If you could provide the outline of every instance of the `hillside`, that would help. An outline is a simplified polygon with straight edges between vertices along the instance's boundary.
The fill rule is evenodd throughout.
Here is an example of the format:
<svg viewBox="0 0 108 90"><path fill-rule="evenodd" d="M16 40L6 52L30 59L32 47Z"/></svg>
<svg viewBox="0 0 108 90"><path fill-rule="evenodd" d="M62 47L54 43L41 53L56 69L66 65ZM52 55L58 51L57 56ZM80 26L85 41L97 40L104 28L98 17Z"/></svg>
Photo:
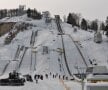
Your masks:
<svg viewBox="0 0 108 90"><path fill-rule="evenodd" d="M107 67L108 59L108 39L107 37L103 35L103 42L99 44L94 42L94 32L90 32L79 29L75 32L71 25L67 24L68 23L61 22L62 31L66 34L62 35L64 44L65 52L66 57L64 55L63 45L61 36L58 31L57 26L54 19L51 23L46 24L44 19L40 20L33 20L29 18L27 18L25 14L24 16L8 18L2 19L0 22L16 22L15 26L13 27L12 32L17 32L17 33L14 38L13 38L9 44L4 44L6 38L9 34L9 32L4 35L0 37L0 70L1 78L7 77L8 73L13 71L14 69L23 75L29 74L32 75L33 80L34 82L27 82L26 81L25 86L19 87L4 87L0 86L0 90L23 90L21 89L28 90L36 90L34 89L41 90L81 90L81 83L76 81L70 81L74 78L71 76L69 72L70 69L71 74L85 73L86 68L90 66L92 66L90 62L91 61L98 64L99 65L106 65ZM35 74L39 74L44 76L44 80L39 80L38 84L35 83L34 77ZM16 27L22 25L22 22L24 25L28 25L26 29L18 31ZM63 77L64 74L69 79L63 81L61 77L61 80L58 76ZM68 66L66 64L65 57L67 61ZM53 75L56 75L56 78L53 78ZM46 78L46 74L50 77ZM68 67L69 67L69 70L68 71ZM79 72L78 70L79 67Z"/></svg>

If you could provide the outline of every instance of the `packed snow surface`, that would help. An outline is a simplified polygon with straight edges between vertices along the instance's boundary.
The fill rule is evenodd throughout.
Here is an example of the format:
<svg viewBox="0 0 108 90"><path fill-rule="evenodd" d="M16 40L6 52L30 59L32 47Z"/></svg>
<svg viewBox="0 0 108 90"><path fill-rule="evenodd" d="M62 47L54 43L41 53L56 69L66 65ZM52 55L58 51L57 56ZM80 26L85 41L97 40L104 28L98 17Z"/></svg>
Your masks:
<svg viewBox="0 0 108 90"><path fill-rule="evenodd" d="M0 90L81 90L81 82L75 81L71 81L72 76L69 75L65 62L63 55L63 50L61 37L58 33L57 27L55 22L53 19L51 23L46 24L44 20L45 19L39 20L33 20L29 18L27 18L25 14L24 16L8 18L2 19L0 22L23 22L32 24L34 25L27 30L21 31L20 31L12 41L9 45L4 45L4 41L7 35L6 33L5 35L0 37L0 70L1 78L8 77L8 73L14 71L12 70L16 70L23 75L29 74L32 75L33 81L34 82L26 82L24 86L15 87L7 86L0 86ZM61 22L61 24L62 28L65 33L65 35L63 35L64 43L66 54L66 56L69 68L72 74L76 74L79 72L78 69L80 69L80 74L81 73L85 72L86 66L87 68L86 63L89 67L91 65L90 64L89 60L93 61L95 58L95 62L100 65L107 65L108 61L108 39L107 37L103 35L103 42L99 44L94 42L94 31L93 33L86 31L78 29L78 30L79 31L75 32L71 25ZM41 74L45 77L44 78L43 80L39 80L38 84L35 83L34 76L36 74ZM58 76L55 78L51 77L56 74L61 76L62 78L63 74L69 78L68 80L64 80ZM34 40L34 45L33 45L29 42L31 42L32 32L37 32L37 35L33 36ZM15 57L18 47L22 47L22 49L20 49L18 57L16 59ZM83 56L82 57L78 50L78 47ZM8 65L5 71L4 70L4 69L6 65ZM45 74L48 74L48 80L45 75ZM84 61L83 58L84 56L86 61ZM20 67L19 65L20 61L21 63Z"/></svg>

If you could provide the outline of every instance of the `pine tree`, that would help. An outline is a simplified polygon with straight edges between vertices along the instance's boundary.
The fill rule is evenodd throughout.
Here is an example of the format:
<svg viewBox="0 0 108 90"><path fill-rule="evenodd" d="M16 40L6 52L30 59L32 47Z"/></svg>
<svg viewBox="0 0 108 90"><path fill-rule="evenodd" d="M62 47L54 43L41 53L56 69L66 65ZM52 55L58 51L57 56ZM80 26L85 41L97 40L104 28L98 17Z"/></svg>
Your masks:
<svg viewBox="0 0 108 90"><path fill-rule="evenodd" d="M106 35L108 38L108 25L105 26Z"/></svg>
<svg viewBox="0 0 108 90"><path fill-rule="evenodd" d="M106 30L106 35L108 38L108 17L107 15L106 21L105 32Z"/></svg>
<svg viewBox="0 0 108 90"><path fill-rule="evenodd" d="M105 25L103 21L100 25L100 30L106 31L105 30Z"/></svg>
<svg viewBox="0 0 108 90"><path fill-rule="evenodd" d="M70 12L67 18L67 23L72 24L72 16Z"/></svg>
<svg viewBox="0 0 108 90"><path fill-rule="evenodd" d="M30 17L31 17L31 11L30 7L27 11L27 16Z"/></svg>
<svg viewBox="0 0 108 90"><path fill-rule="evenodd" d="M77 14L73 13L71 14L72 16L72 26L79 26L77 22L77 18L78 18Z"/></svg>
<svg viewBox="0 0 108 90"><path fill-rule="evenodd" d="M72 13L69 13L68 17L67 18L67 23L71 24L73 26L78 26L76 21L78 20L76 20L77 18L76 14Z"/></svg>
<svg viewBox="0 0 108 90"><path fill-rule="evenodd" d="M81 22L81 29L87 30L87 21L83 18Z"/></svg>
<svg viewBox="0 0 108 90"><path fill-rule="evenodd" d="M106 25L108 25L108 15L106 18Z"/></svg>
<svg viewBox="0 0 108 90"><path fill-rule="evenodd" d="M93 21L91 23L91 29L97 31L98 29L98 25L97 20Z"/></svg>

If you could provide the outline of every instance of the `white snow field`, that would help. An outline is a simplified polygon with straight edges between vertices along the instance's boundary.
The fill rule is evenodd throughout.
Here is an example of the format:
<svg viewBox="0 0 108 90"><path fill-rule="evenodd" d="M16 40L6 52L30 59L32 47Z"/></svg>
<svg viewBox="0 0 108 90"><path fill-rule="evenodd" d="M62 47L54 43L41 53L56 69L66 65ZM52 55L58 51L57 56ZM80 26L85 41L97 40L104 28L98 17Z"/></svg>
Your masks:
<svg viewBox="0 0 108 90"><path fill-rule="evenodd" d="M69 80L73 78L69 73L67 69L66 63L64 59L63 52L64 54L63 49L61 37L58 33L57 27L55 22L53 19L51 23L47 24L45 23L44 19L40 20L34 20L27 18L25 14L24 16L17 17L7 18L0 20L0 22L23 22L33 24L33 26L27 30L21 31L19 32L9 45L4 45L4 40L7 35L7 34L1 37L0 38L0 78L4 78L8 77L9 72L11 72L14 70L16 70L23 75L30 74L31 76L32 74L33 82L25 82L25 86L0 86L0 90L82 90L81 85L81 83L75 80ZM65 33L63 36L65 51L66 55L67 63L71 72L71 74L77 74L78 72L78 68L80 69L80 73L84 73L87 66L90 66L89 58L91 60L95 59L98 64L101 65L107 65L108 63L108 39L107 37L103 35L103 42L99 44L93 42L94 33L93 33L78 29L78 31L74 33L72 26L68 24L62 22L61 24L62 28ZM39 80L38 84L35 83L34 76L36 74L41 74L45 77L44 78L43 80ZM37 35L34 35L32 40L34 40L34 44L30 44L32 32L37 32ZM59 79L59 75L61 76L66 75L69 79L67 80ZM17 58L15 58L16 50L17 52L18 47L20 47L19 52L19 54ZM53 78L53 74L58 76L55 78ZM45 74L48 74L48 78L47 80Z"/></svg>

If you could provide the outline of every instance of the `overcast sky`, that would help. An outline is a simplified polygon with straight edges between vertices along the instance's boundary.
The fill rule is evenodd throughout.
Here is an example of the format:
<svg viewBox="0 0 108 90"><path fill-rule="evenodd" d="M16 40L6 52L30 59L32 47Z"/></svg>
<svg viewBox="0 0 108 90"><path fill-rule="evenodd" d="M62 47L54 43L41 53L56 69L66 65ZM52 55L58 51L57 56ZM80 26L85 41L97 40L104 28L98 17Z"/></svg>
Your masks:
<svg viewBox="0 0 108 90"><path fill-rule="evenodd" d="M91 20L96 19L96 18L100 20L105 20L107 15L108 15L108 0L0 0L0 8L4 9L5 8L14 8L18 7L19 4L23 5L23 4L27 6L28 9L28 7L33 8L35 8L40 11L49 10L53 16L55 14L60 14L62 16L64 15L68 15L69 12L81 13L83 17L84 17Z"/></svg>

